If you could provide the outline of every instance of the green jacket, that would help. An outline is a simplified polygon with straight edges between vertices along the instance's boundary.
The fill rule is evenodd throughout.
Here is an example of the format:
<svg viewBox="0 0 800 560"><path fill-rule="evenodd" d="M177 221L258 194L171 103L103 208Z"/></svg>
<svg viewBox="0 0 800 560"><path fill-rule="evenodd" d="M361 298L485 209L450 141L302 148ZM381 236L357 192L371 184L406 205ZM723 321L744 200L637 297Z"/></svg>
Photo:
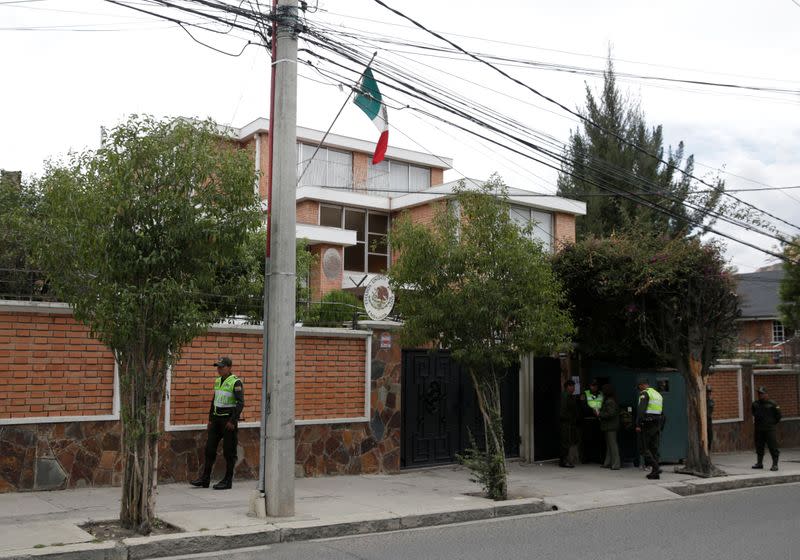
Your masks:
<svg viewBox="0 0 800 560"><path fill-rule="evenodd" d="M606 432L619 431L620 427L620 407L614 398L605 398L599 412L600 427L601 431Z"/></svg>

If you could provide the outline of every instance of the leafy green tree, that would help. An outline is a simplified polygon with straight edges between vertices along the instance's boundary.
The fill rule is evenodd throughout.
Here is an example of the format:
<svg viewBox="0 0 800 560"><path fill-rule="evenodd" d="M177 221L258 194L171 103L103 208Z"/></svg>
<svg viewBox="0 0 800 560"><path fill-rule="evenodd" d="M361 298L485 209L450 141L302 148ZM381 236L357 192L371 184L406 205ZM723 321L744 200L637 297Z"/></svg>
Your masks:
<svg viewBox="0 0 800 560"><path fill-rule="evenodd" d="M219 272L241 258L249 233L259 227L260 208L253 190L255 177L249 156L220 137L219 129L213 122L193 123L182 120L163 121L134 116L113 130L101 149L69 155L65 162L49 165L39 183L42 195L36 253L58 296L73 306L75 317L112 350L119 365L121 401L122 449L124 464L120 519L123 526L147 535L152 527L157 479L157 445L167 369L179 359L182 347L222 317L222 306L206 294L219 294L224 287Z"/></svg>
<svg viewBox="0 0 800 560"><path fill-rule="evenodd" d="M42 295L43 279L33 271L29 270L32 266L31 258L30 225L35 215L38 198L34 189L28 184L23 182L20 173L0 170L0 297L24 298Z"/></svg>
<svg viewBox="0 0 800 560"><path fill-rule="evenodd" d="M433 342L439 347L449 349L453 358L464 366L472 380L485 429L484 451L475 450L466 457L474 459L473 470L491 498L505 499L507 487L499 382L504 371L528 352L549 350L565 343L572 330L563 293L541 245L531 239L531 226L522 231L511 221L506 187L496 175L479 190L471 191L461 185L457 188L454 203L442 208L431 227L413 223L407 217L396 223L391 235L391 244L400 257L389 271L390 281L398 294L397 307L404 320L402 337L407 345L423 346Z"/></svg>
<svg viewBox="0 0 800 560"><path fill-rule="evenodd" d="M243 251L235 261L218 270L218 280L220 284L220 291L216 298L220 306L222 316L239 320L243 319L252 324L258 324L263 321L264 309L264 290L266 229L263 227L249 234ZM309 296L309 274L316 257L308 251L308 240L298 239L296 243L296 295L298 303L297 319L303 321L307 313L307 300Z"/></svg>
<svg viewBox="0 0 800 560"><path fill-rule="evenodd" d="M587 351L587 357L602 356L612 336L633 343L626 354L624 345L616 347L628 361L641 364L646 355L641 353L642 349L650 350L652 362L669 364L680 372L687 384L688 448L683 471L702 476L709 476L720 473L712 463L708 452L705 407L705 386L713 364L735 341L739 310L733 276L725 263L720 246L714 243L703 243L697 238L664 239L633 235L585 240L560 252L554 267L573 298L578 347Z"/></svg>
<svg viewBox="0 0 800 560"><path fill-rule="evenodd" d="M781 283L780 290L781 303L779 304L779 308L785 328L796 332L800 331L800 236L793 238L792 243L785 244L784 249L784 255L785 259L783 264L785 275Z"/></svg>
<svg viewBox="0 0 800 560"><path fill-rule="evenodd" d="M683 141L674 150L663 146L663 130L661 126L649 127L638 101L625 98L618 88L612 62L609 58L602 91L595 93L586 85L586 106L580 113L595 126L585 122L579 130L572 133L564 154L566 161L558 178L558 195L587 201L587 214L577 219L576 232L579 239L592 236L605 237L615 232L638 231L642 233L674 237L685 235L697 229L693 224L713 225L713 211L722 210L719 199L725 182L716 177L707 181L721 190L715 191L705 186L700 190L689 176L695 172L693 155L686 156ZM636 193L638 201L621 195L609 196L609 190ZM665 208L663 212L642 203L642 199Z"/></svg>

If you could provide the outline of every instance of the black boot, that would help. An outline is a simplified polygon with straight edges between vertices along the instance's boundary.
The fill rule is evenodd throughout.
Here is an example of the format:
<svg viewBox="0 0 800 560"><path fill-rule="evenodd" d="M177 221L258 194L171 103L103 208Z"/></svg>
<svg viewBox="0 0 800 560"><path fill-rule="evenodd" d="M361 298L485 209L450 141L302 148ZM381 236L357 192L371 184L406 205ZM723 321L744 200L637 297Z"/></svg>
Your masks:
<svg viewBox="0 0 800 560"><path fill-rule="evenodd" d="M232 479L227 477L221 480L213 486L213 489L218 490L224 490L232 488Z"/></svg>
<svg viewBox="0 0 800 560"><path fill-rule="evenodd" d="M755 469L763 469L763 456L757 456L757 462L750 468Z"/></svg>
<svg viewBox="0 0 800 560"><path fill-rule="evenodd" d="M770 469L772 471L778 471L778 458L777 456L772 458L772 465Z"/></svg>
<svg viewBox="0 0 800 560"><path fill-rule="evenodd" d="M195 487L209 488L210 482L210 475L204 475L199 478L191 481L190 484Z"/></svg>
<svg viewBox="0 0 800 560"><path fill-rule="evenodd" d="M652 480L659 480L660 478L661 469L656 465L653 465L650 473L646 475L646 478Z"/></svg>

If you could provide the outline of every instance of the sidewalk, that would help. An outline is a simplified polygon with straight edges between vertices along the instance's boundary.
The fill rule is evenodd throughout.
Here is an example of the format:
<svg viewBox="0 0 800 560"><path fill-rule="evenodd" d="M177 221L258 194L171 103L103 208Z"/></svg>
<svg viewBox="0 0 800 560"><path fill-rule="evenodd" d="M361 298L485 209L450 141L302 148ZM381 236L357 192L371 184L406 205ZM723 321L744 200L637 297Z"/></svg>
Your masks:
<svg viewBox="0 0 800 560"><path fill-rule="evenodd" d="M411 471L395 475L374 475L307 478L296 480L296 517L285 519L258 519L247 515L255 481L235 482L232 491L193 488L185 484L166 484L158 487L157 517L186 531L182 533L125 539L121 543L96 541L77 525L118 517L120 488L93 488L60 491L0 494L0 559L21 558L98 559L107 560L162 557L288 541L395 530L505 516L558 511L571 511L671 499L702 493L767 484L800 482L800 449L783 450L779 472L751 470L754 453L715 454L714 463L729 475L708 480L674 473L668 465L658 482L646 480L645 471L629 466L618 471L603 469L596 464L580 465L574 469L561 469L554 463L510 464L508 502L493 502L474 495L479 491L464 468L453 466Z"/></svg>

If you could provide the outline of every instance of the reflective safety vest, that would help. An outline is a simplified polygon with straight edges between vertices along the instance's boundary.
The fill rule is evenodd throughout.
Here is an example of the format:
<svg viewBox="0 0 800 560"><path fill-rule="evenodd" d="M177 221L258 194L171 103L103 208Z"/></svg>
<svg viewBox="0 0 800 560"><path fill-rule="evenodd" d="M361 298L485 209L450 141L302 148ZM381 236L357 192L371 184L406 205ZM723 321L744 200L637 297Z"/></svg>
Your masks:
<svg viewBox="0 0 800 560"><path fill-rule="evenodd" d="M602 393L596 394L598 395L593 395L590 390L587 389L585 392L586 402L589 408L595 411L599 411L602 406L603 400L604 398Z"/></svg>
<svg viewBox="0 0 800 560"><path fill-rule="evenodd" d="M649 415L661 415L663 412L663 396L659 392L649 386L644 392L646 392L649 398L647 408L645 413ZM640 400L643 398L640 394Z"/></svg>
<svg viewBox="0 0 800 560"><path fill-rule="evenodd" d="M217 377L215 381L214 388L215 397L214 398L214 413L218 415L227 415L233 412L232 409L236 407L237 402L234 393L234 386L239 379L234 375L231 374L224 379L224 382L221 377Z"/></svg>

